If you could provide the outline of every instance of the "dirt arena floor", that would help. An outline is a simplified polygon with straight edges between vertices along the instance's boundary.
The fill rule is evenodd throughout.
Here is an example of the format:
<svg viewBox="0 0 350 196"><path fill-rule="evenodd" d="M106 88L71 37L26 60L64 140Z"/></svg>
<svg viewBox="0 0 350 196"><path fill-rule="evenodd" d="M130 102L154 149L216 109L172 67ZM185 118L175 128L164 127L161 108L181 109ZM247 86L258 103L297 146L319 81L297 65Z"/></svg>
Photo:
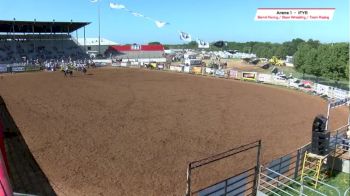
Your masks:
<svg viewBox="0 0 350 196"><path fill-rule="evenodd" d="M171 73L132 69L90 69L88 75L77 74L71 78L65 78L62 73L29 73L0 76L0 94L4 99L10 112L35 158L58 195L181 195L185 194L186 170L188 163L243 144L262 139L263 143L262 161L266 162L290 152L310 141L312 121L315 115L326 112L326 102L320 98L292 90L252 83ZM331 128L346 124L346 109L341 108L332 113ZM246 163L238 159L229 167L242 167ZM225 171L229 166L225 165L215 170L219 173Z"/></svg>

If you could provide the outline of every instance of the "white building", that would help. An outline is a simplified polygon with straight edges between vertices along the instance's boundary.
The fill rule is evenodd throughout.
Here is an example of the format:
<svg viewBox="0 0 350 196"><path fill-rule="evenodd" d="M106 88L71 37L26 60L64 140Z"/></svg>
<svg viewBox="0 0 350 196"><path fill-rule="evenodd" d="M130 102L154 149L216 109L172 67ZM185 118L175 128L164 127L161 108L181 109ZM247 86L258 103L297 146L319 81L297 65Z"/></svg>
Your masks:
<svg viewBox="0 0 350 196"><path fill-rule="evenodd" d="M86 38L84 41L84 38L79 38L78 41L79 45L83 47L84 47L85 44L85 48L88 54L90 54L90 57L95 57L99 52L99 38ZM104 54L107 49L111 46L115 45L119 45L119 44L110 40L103 38L102 37L100 41L101 49L101 54Z"/></svg>

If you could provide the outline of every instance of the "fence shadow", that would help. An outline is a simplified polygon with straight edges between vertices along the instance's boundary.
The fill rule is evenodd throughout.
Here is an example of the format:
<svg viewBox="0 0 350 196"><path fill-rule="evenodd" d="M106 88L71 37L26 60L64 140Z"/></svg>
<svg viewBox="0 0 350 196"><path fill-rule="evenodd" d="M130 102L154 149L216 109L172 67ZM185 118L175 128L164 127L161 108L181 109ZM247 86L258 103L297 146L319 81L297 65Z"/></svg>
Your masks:
<svg viewBox="0 0 350 196"><path fill-rule="evenodd" d="M4 128L4 140L9 167L9 176L12 187L14 192L29 194L40 195L46 195L51 196L56 194L49 182L48 178L46 176L34 158L27 145L21 133L7 108L5 103L2 97L0 95L0 118L3 122Z"/></svg>

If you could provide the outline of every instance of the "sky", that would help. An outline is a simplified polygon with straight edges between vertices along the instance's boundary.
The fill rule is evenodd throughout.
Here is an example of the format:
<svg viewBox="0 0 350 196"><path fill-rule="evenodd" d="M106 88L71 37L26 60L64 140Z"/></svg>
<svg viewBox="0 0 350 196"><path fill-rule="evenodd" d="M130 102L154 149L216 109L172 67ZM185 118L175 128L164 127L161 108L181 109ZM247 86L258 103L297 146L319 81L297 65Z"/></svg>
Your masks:
<svg viewBox="0 0 350 196"><path fill-rule="evenodd" d="M319 40L324 43L341 42L349 41L350 6L348 0L100 0L101 20L101 37L108 39L121 44L127 44L136 43L143 44L154 41L158 41L165 44L176 44L183 43L179 38L179 31L183 31L192 35L192 37L211 42L220 40L242 42L253 41L280 42L289 41L295 38ZM86 28L86 37L98 37L98 3L92 3L88 0L0 0L0 20L21 20L54 21L64 21L91 22ZM336 8L333 21L285 21L281 22L271 21L254 21L257 8ZM136 17L122 10L110 9L109 2L125 5L127 8L158 20L171 23L160 29L153 22L140 17ZM78 35L81 39L84 30L79 30ZM76 36L76 32L71 35Z"/></svg>

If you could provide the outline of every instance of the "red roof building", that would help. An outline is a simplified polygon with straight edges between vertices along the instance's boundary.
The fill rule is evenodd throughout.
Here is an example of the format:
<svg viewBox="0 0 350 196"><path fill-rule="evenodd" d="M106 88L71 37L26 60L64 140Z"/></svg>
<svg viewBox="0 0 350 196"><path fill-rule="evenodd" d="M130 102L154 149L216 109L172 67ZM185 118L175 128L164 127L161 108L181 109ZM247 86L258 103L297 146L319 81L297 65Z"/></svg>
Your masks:
<svg viewBox="0 0 350 196"><path fill-rule="evenodd" d="M116 46L110 46L109 49L114 50L120 52L137 51L160 51L164 52L164 46L162 45L120 45Z"/></svg>
<svg viewBox="0 0 350 196"><path fill-rule="evenodd" d="M162 45L140 45L135 44L131 45L126 45L110 46L106 52L107 56L111 56L117 58L163 58L164 56L164 46Z"/></svg>

